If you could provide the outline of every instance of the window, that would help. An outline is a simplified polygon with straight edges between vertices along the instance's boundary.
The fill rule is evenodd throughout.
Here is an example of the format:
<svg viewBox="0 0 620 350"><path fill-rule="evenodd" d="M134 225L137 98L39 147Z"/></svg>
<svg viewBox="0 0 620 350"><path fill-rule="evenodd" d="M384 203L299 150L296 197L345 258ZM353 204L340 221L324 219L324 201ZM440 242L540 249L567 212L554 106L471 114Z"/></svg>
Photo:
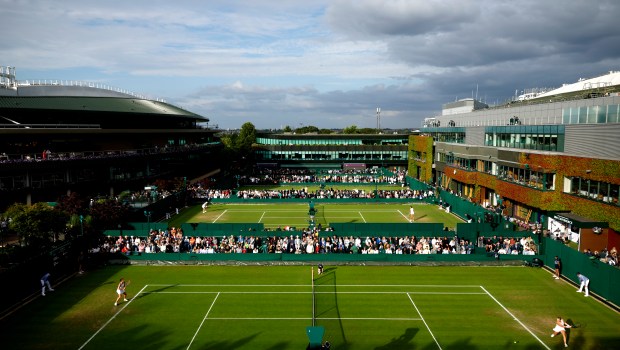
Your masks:
<svg viewBox="0 0 620 350"><path fill-rule="evenodd" d="M587 117L588 107L587 107L584 106L579 108L579 113L578 122L579 124L583 124L587 123Z"/></svg>
<svg viewBox="0 0 620 350"><path fill-rule="evenodd" d="M613 105L602 105L583 107L564 108L562 111L562 124L608 123L616 123L620 122L619 105L615 104Z"/></svg>
<svg viewBox="0 0 620 350"><path fill-rule="evenodd" d="M564 126L560 125L536 125L532 126L488 127L485 131L485 138L487 146L527 149L531 149L551 151L563 151L563 142Z"/></svg>
<svg viewBox="0 0 620 350"><path fill-rule="evenodd" d="M564 177L564 183L563 192L568 193L593 200L604 202L610 204L618 205L619 195L619 189L620 185L576 177Z"/></svg>
<svg viewBox="0 0 620 350"><path fill-rule="evenodd" d="M523 169L521 168L498 165L498 172L497 176L502 180L542 190L552 190L556 187L554 185L555 179L555 174L551 173L546 173L538 171L534 171L528 168Z"/></svg>
<svg viewBox="0 0 620 350"><path fill-rule="evenodd" d="M607 111L607 122L610 123L615 123L620 122L619 113L619 107L620 105L609 105Z"/></svg>

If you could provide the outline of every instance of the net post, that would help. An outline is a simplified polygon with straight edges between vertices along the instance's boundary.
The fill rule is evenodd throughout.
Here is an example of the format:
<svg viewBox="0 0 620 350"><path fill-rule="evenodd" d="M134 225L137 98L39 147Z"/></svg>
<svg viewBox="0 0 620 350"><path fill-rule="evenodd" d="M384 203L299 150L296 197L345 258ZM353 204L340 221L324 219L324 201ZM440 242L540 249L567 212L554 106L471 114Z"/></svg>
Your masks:
<svg viewBox="0 0 620 350"><path fill-rule="evenodd" d="M312 287L312 326L306 327L306 332L309 340L308 349L318 350L322 348L322 341L325 331L324 326L316 326L316 315L315 292L314 270L314 266L311 265L311 275L312 281L311 285Z"/></svg>

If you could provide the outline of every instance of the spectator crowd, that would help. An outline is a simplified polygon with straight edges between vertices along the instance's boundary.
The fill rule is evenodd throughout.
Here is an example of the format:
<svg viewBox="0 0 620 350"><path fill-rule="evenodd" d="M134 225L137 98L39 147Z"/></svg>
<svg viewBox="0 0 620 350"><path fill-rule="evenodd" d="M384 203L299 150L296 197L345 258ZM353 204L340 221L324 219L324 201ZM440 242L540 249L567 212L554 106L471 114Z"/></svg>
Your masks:
<svg viewBox="0 0 620 350"><path fill-rule="evenodd" d="M373 235L369 236L339 235L327 233L316 229L309 229L302 231L277 230L274 234L256 234L253 230L246 234L214 236L184 235L182 228L172 228L165 230L151 230L148 237L129 236L107 237L95 251L100 252L120 253L127 254L172 253L217 254L281 253L286 254L473 254L476 249L475 243L484 251L502 254L536 254L537 246L531 238L497 237L483 238L476 243L454 236L433 237L409 235L399 236Z"/></svg>

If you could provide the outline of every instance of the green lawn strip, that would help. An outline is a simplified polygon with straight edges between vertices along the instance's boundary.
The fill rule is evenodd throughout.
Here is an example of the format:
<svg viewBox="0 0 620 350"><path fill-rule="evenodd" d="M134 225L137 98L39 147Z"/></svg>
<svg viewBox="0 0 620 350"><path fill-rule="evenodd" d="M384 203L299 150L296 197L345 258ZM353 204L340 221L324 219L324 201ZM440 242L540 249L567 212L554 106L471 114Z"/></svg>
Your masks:
<svg viewBox="0 0 620 350"><path fill-rule="evenodd" d="M289 203L287 204L276 203L272 204L215 204L209 207L207 214L195 208L190 210L194 215L183 216L186 222L203 223L263 223L266 228L274 229L278 227L292 226L297 227L309 227L308 205L306 203L300 204ZM408 223L409 204L320 204L315 207L319 210L315 217L315 224L325 226L332 222L367 223ZM422 223L439 222L450 228L454 228L457 222L463 222L459 219L435 206L421 203L414 204L416 212L415 222ZM170 221L171 226L181 224L178 220Z"/></svg>
<svg viewBox="0 0 620 350"><path fill-rule="evenodd" d="M472 344L485 348L495 345L509 346L513 347L516 341L523 346L542 346L537 340L498 305L492 302L487 295L477 294L420 294L412 295L412 299L440 345L445 346L461 346ZM484 333L484 336L474 340L473 338L479 336Z"/></svg>
<svg viewBox="0 0 620 350"><path fill-rule="evenodd" d="M131 339L132 348L140 348L144 349L184 347L188 345L214 300L216 293L209 294L142 294L128 304L121 304L118 315L88 343L85 349L102 349L119 341L118 339Z"/></svg>
<svg viewBox="0 0 620 350"><path fill-rule="evenodd" d="M289 184L273 185L264 185L242 186L238 190L299 190L303 189L312 192L323 189L326 190L363 190L366 192L371 192L376 189L381 190L388 190L392 191L399 190L405 190L408 188L404 188L399 184L394 184L394 185L383 183L376 184L364 183L327 183L323 186L319 184L301 183L287 183Z"/></svg>
<svg viewBox="0 0 620 350"><path fill-rule="evenodd" d="M421 349L438 349L431 335L426 329L422 321L382 320L343 320L324 320L318 324L326 328L324 340L330 341L333 349L382 350Z"/></svg>
<svg viewBox="0 0 620 350"><path fill-rule="evenodd" d="M0 322L3 349L77 349L88 341L87 348L105 348L113 344L116 348L147 349L185 349L211 306L211 312L195 338L192 349L252 349L299 349L306 345L305 326L309 325L312 311L310 266L111 266L87 272L55 287L56 291L36 299ZM444 349L487 349L494 348L525 349L544 348L535 337L539 338L551 349L560 348L561 339L549 337L556 315L583 326L571 330L569 344L576 349L615 349L620 332L619 315L592 298L586 298L565 281L553 279L547 270L524 267L470 267L368 266L325 266L325 274L316 279L316 290L324 293L316 294L317 310L327 316L316 322L326 328L326 337L339 349L437 349L433 334ZM127 291L132 299L145 286L144 292L129 303L114 307L116 285L120 276L132 281ZM421 315L427 323L417 320L388 320L389 317L417 318ZM484 294L457 294L470 291L489 291ZM355 320L347 318L373 318L373 320ZM304 320L280 320L287 317ZM214 304L216 293L221 293Z"/></svg>
<svg viewBox="0 0 620 350"><path fill-rule="evenodd" d="M196 337L190 349L204 349L208 350L231 349L239 350L268 349L305 349L308 343L308 339L306 335L306 327L310 325L307 320L274 319L270 320L258 319L245 319L217 320L207 319L202 327L204 327ZM270 309L277 308L278 303L270 305Z"/></svg>

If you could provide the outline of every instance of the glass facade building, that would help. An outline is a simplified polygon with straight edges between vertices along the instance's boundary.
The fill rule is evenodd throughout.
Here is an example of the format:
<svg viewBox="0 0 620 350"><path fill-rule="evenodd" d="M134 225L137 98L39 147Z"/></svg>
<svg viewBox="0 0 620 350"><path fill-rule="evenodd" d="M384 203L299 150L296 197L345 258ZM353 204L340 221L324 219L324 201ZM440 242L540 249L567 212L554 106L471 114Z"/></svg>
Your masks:
<svg viewBox="0 0 620 350"><path fill-rule="evenodd" d="M301 134L297 135L285 134L259 134L256 139L255 152L258 161L276 163L281 167L296 166L300 163L329 166L340 166L346 162L354 162L378 165L406 166L408 155L408 135L400 134L385 134L369 135L347 134Z"/></svg>

